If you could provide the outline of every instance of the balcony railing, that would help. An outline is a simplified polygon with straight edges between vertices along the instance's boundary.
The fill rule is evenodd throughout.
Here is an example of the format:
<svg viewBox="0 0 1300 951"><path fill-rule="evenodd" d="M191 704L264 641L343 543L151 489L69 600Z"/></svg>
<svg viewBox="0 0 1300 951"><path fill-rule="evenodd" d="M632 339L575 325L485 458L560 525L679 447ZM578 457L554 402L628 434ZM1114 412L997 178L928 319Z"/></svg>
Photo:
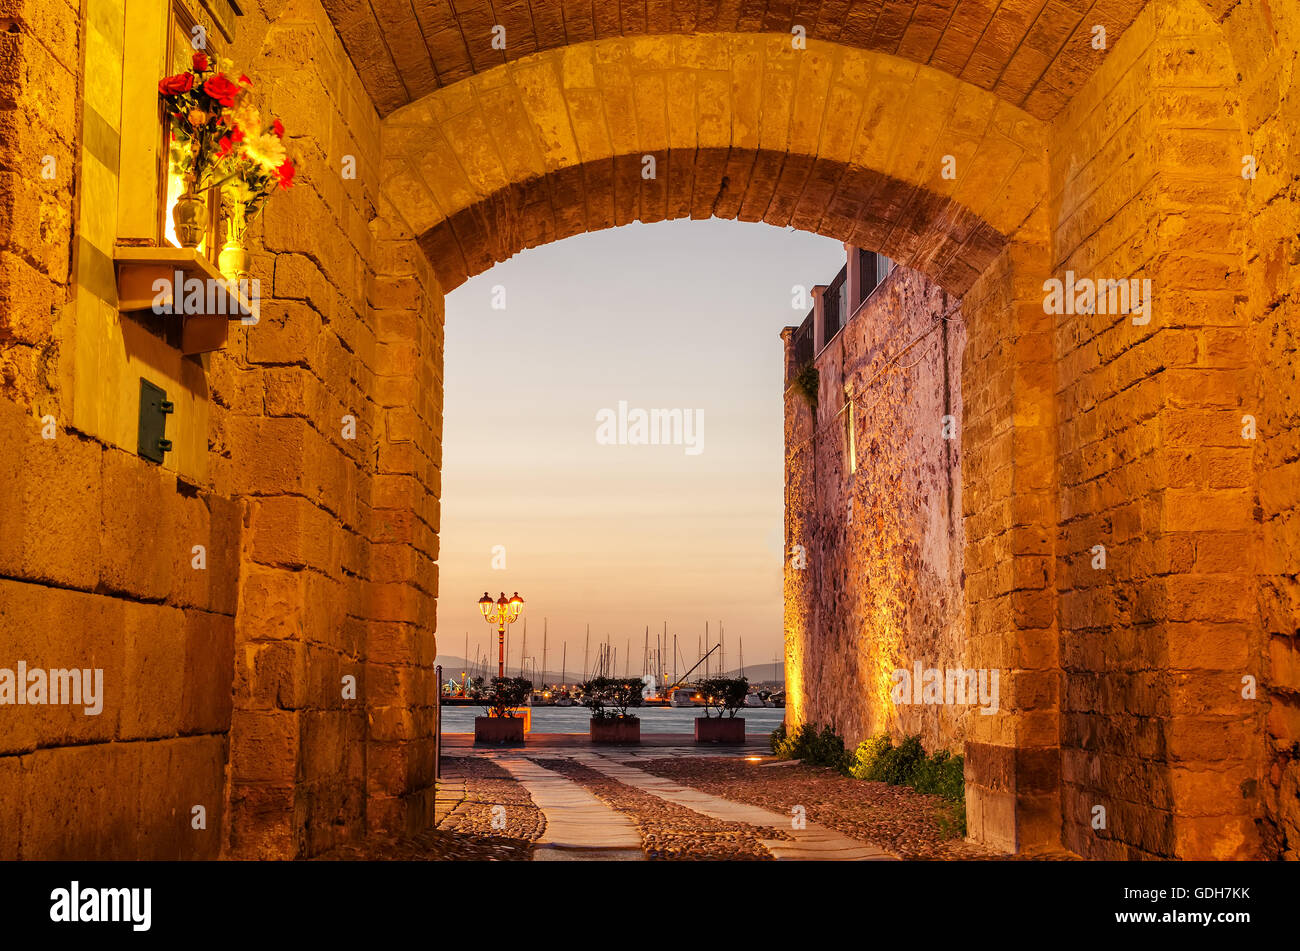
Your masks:
<svg viewBox="0 0 1300 951"><path fill-rule="evenodd" d="M847 267L841 269L823 293L824 343L829 343L840 330L847 324L849 316L849 306L847 280Z"/></svg>

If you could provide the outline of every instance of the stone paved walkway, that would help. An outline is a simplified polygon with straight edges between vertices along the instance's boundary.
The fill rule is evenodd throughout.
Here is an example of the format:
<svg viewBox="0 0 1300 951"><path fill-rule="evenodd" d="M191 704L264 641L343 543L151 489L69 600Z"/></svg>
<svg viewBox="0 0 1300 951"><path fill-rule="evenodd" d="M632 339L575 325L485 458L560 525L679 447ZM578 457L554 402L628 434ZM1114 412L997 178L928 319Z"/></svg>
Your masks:
<svg viewBox="0 0 1300 951"><path fill-rule="evenodd" d="M791 824L791 816L722 798L685 786L618 762L604 754L574 751L569 756L614 779L715 819L784 829ZM826 860L835 861L896 860L895 856L878 847L853 839L813 822L807 822L804 828L790 828L791 840L760 840L777 860Z"/></svg>
<svg viewBox="0 0 1300 951"><path fill-rule="evenodd" d="M534 850L533 861L610 860L632 861L645 859L638 830L630 819L608 806L574 782L521 757L502 755L495 759L520 782L546 818L546 827Z"/></svg>

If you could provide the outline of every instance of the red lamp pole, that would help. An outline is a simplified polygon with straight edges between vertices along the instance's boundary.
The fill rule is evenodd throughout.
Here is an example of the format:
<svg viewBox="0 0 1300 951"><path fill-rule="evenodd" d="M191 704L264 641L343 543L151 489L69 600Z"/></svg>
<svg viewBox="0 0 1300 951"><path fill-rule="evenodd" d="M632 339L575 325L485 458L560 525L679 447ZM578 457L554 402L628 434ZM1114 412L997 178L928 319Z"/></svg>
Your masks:
<svg viewBox="0 0 1300 951"><path fill-rule="evenodd" d="M500 617L498 630L499 638L499 668L498 677L504 679L505 652L505 639L506 627L504 615Z"/></svg>

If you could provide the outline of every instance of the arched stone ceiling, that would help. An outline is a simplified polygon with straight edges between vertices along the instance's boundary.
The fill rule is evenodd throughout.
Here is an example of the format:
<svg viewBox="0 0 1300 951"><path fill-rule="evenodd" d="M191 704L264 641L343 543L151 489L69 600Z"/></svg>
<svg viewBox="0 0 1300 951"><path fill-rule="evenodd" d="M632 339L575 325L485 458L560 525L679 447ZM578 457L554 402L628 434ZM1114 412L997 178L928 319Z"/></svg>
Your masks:
<svg viewBox="0 0 1300 951"><path fill-rule="evenodd" d="M381 117L433 91L493 67L545 50L602 38L651 34L766 33L789 35L796 24L804 27L808 37L893 55L943 71L997 95L1040 119L1052 118L1100 64L1105 54L1091 47L1093 26L1105 26L1111 48L1148 0L494 0L322 0ZM506 50L492 48L493 27L505 27ZM1214 12L1233 0L1206 0Z"/></svg>
<svg viewBox="0 0 1300 951"><path fill-rule="evenodd" d="M1025 112L946 73L891 56L815 41L797 52L780 36L712 33L704 36L663 35L601 40L538 53L437 91L392 114L383 123L382 211L421 241L445 291L524 248L636 220L719 216L796 227L878 250L935 278L960 294L1042 203L1046 192L1046 127Z"/></svg>

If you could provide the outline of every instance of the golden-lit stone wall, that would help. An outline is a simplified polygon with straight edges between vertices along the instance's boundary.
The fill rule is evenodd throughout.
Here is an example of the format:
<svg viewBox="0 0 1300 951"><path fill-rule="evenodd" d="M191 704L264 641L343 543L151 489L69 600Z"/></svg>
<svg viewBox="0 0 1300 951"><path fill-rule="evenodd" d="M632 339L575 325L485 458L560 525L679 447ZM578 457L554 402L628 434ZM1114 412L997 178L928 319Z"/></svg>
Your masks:
<svg viewBox="0 0 1300 951"><path fill-rule="evenodd" d="M792 658L787 672L789 724L832 725L851 746L877 734L921 735L926 749L962 752L969 705L895 704L890 694L896 669L963 667L966 642L960 471L961 357L966 335L955 300L918 272L895 268L846 326L816 357L819 392L815 411L797 385L786 389L786 629ZM852 394L856 470L848 472L845 388Z"/></svg>
<svg viewBox="0 0 1300 951"><path fill-rule="evenodd" d="M221 853L241 522L238 507L175 471L142 462L130 446L116 444L76 407L75 372L82 406L117 401L101 371L108 365L127 367L122 338L77 371L78 321L118 326L112 261L122 120L119 96L126 36L122 2L92 0L85 21L76 5L33 0L6 5L0 23L0 442L0 667L103 670L102 709L95 715L73 706L7 706L0 748L0 853L4 858L215 857ZM138 379L122 384L138 397Z"/></svg>
<svg viewBox="0 0 1300 951"><path fill-rule="evenodd" d="M791 46L789 9L729 17L707 4L682 15L653 0L643 18L560 17L550 0L534 3L531 27L509 10L510 52L490 52L483 4L457 23L427 24L429 7L390 0L249 0L229 51L254 80L266 111L283 119L301 172L251 232L263 317L205 360L181 360L115 314L112 243L137 234L141 129L153 134L147 31L129 28L145 0L11 0L0 17L0 663L104 667L106 707L97 719L32 709L0 742L0 835L5 857L309 855L370 830L415 829L430 813L444 291L523 248L630 221L717 215L809 230L889 254L961 298L960 408L960 492L941 506L922 488L942 483L929 428L939 363L885 377L889 414L860 420L877 441L858 482L901 480L893 495L855 494L853 528L809 495L837 456L811 454L789 483L790 535L815 534L824 558L855 550L882 571L822 593L787 574L791 717L813 719L829 701L847 731L920 730L932 744L964 747L970 834L1007 850L1067 847L1089 857L1297 857L1300 838L1300 565L1297 264L1300 7L1275 0L1100 0L1087 10L1051 3L1028 31L968 0L944 29L925 27L943 0L918 0L919 31L811 30L806 50ZM1000 715L879 717L863 695L895 654L880 635L837 657L808 640L822 603L870 633L899 628L926 659L1001 672ZM1151 278L1156 299L1151 323L1044 311L1043 281L1071 270L1086 278ZM130 386L145 365L178 395L176 457L158 468L134 455ZM871 320L866 339L837 344L850 383L862 382L899 328ZM952 567L965 571L965 618L952 615ZM808 690L809 677L844 681L838 701ZM812 434L788 402L787 442ZM946 531L959 505L965 544L958 556ZM1093 49L1090 16L1109 27L1108 49ZM907 583L938 594L919 606L897 592Z"/></svg>
<svg viewBox="0 0 1300 951"><path fill-rule="evenodd" d="M1235 99L1247 145L1241 151L1257 160L1257 175L1245 186L1244 277L1239 305L1248 333L1237 356L1258 367L1253 392L1243 402L1242 413L1255 416L1258 432L1252 453L1259 489L1253 516L1259 523L1262 542L1255 565L1259 579L1258 600L1262 639L1251 665L1267 703L1262 776L1258 777L1264 815L1259 834L1264 855L1300 860L1300 505L1300 266L1300 90L1300 10L1294 5L1247 0L1226 10L1221 26L1239 76Z"/></svg>
<svg viewBox="0 0 1300 951"><path fill-rule="evenodd" d="M1262 659L1256 577L1261 553L1252 439L1243 438L1243 416L1253 413L1260 362L1251 351L1242 257L1248 182L1242 175L1245 142L1236 67L1222 30L1195 0L1151 3L1058 120L1053 166L1053 277L1150 280L1153 302L1150 317L1095 313L1054 316L1060 436L1061 530L1057 555L1063 679L1062 763L1066 845L1088 857L1244 857L1259 853L1265 697L1243 696L1243 676L1259 678Z"/></svg>
<svg viewBox="0 0 1300 951"><path fill-rule="evenodd" d="M1056 502L1054 367L1049 322L1041 304L1046 238L1045 215L1040 210L960 301L968 339L962 363L962 500L966 547L963 558L967 604L967 667L1000 671L999 715L969 717L965 749L967 821L971 837L1006 851L1034 851L1059 847L1059 683L1053 562Z"/></svg>
<svg viewBox="0 0 1300 951"><path fill-rule="evenodd" d="M197 4L191 9L253 82L263 113L282 117L299 173L293 189L277 194L249 234L263 299L260 324L233 325L226 350L188 359L115 310L114 242L139 239L157 211L151 186L126 173L157 134L156 82L163 71L164 16L136 0L90 0L84 21L72 4L21 3L0 32L0 83L5 215L0 218L0 255L7 269L0 304L4 450L0 474L0 665L102 666L106 705L98 718L27 708L0 748L5 795L0 824L5 857L288 857L315 853L372 829L398 831L426 823L432 809L433 640L440 452L442 295L415 241L381 214L378 118L319 3L245 3L231 45ZM161 468L134 455L137 382L132 373L162 383L178 404L167 428L178 447ZM194 546L202 544L205 568L193 568ZM199 829L190 812L199 804L206 810Z"/></svg>
<svg viewBox="0 0 1300 951"><path fill-rule="evenodd" d="M219 488L246 503L247 533L238 617L230 784L231 854L251 857L313 854L373 828L399 830L431 814L434 609L441 382L441 296L416 245L381 218L379 120L319 3L297 1L245 9L236 57L248 66L269 114L282 117L299 170L294 188L275 197L254 236L255 268L265 292L260 324L238 329L228 349L213 356L212 381L219 413L211 435Z"/></svg>
<svg viewBox="0 0 1300 951"><path fill-rule="evenodd" d="M84 45L76 4L69 0L31 1L7 5L0 34L0 206L0 395L32 408L37 415L60 414L58 391L58 350L54 325L68 306L78 152L80 147L79 82Z"/></svg>

